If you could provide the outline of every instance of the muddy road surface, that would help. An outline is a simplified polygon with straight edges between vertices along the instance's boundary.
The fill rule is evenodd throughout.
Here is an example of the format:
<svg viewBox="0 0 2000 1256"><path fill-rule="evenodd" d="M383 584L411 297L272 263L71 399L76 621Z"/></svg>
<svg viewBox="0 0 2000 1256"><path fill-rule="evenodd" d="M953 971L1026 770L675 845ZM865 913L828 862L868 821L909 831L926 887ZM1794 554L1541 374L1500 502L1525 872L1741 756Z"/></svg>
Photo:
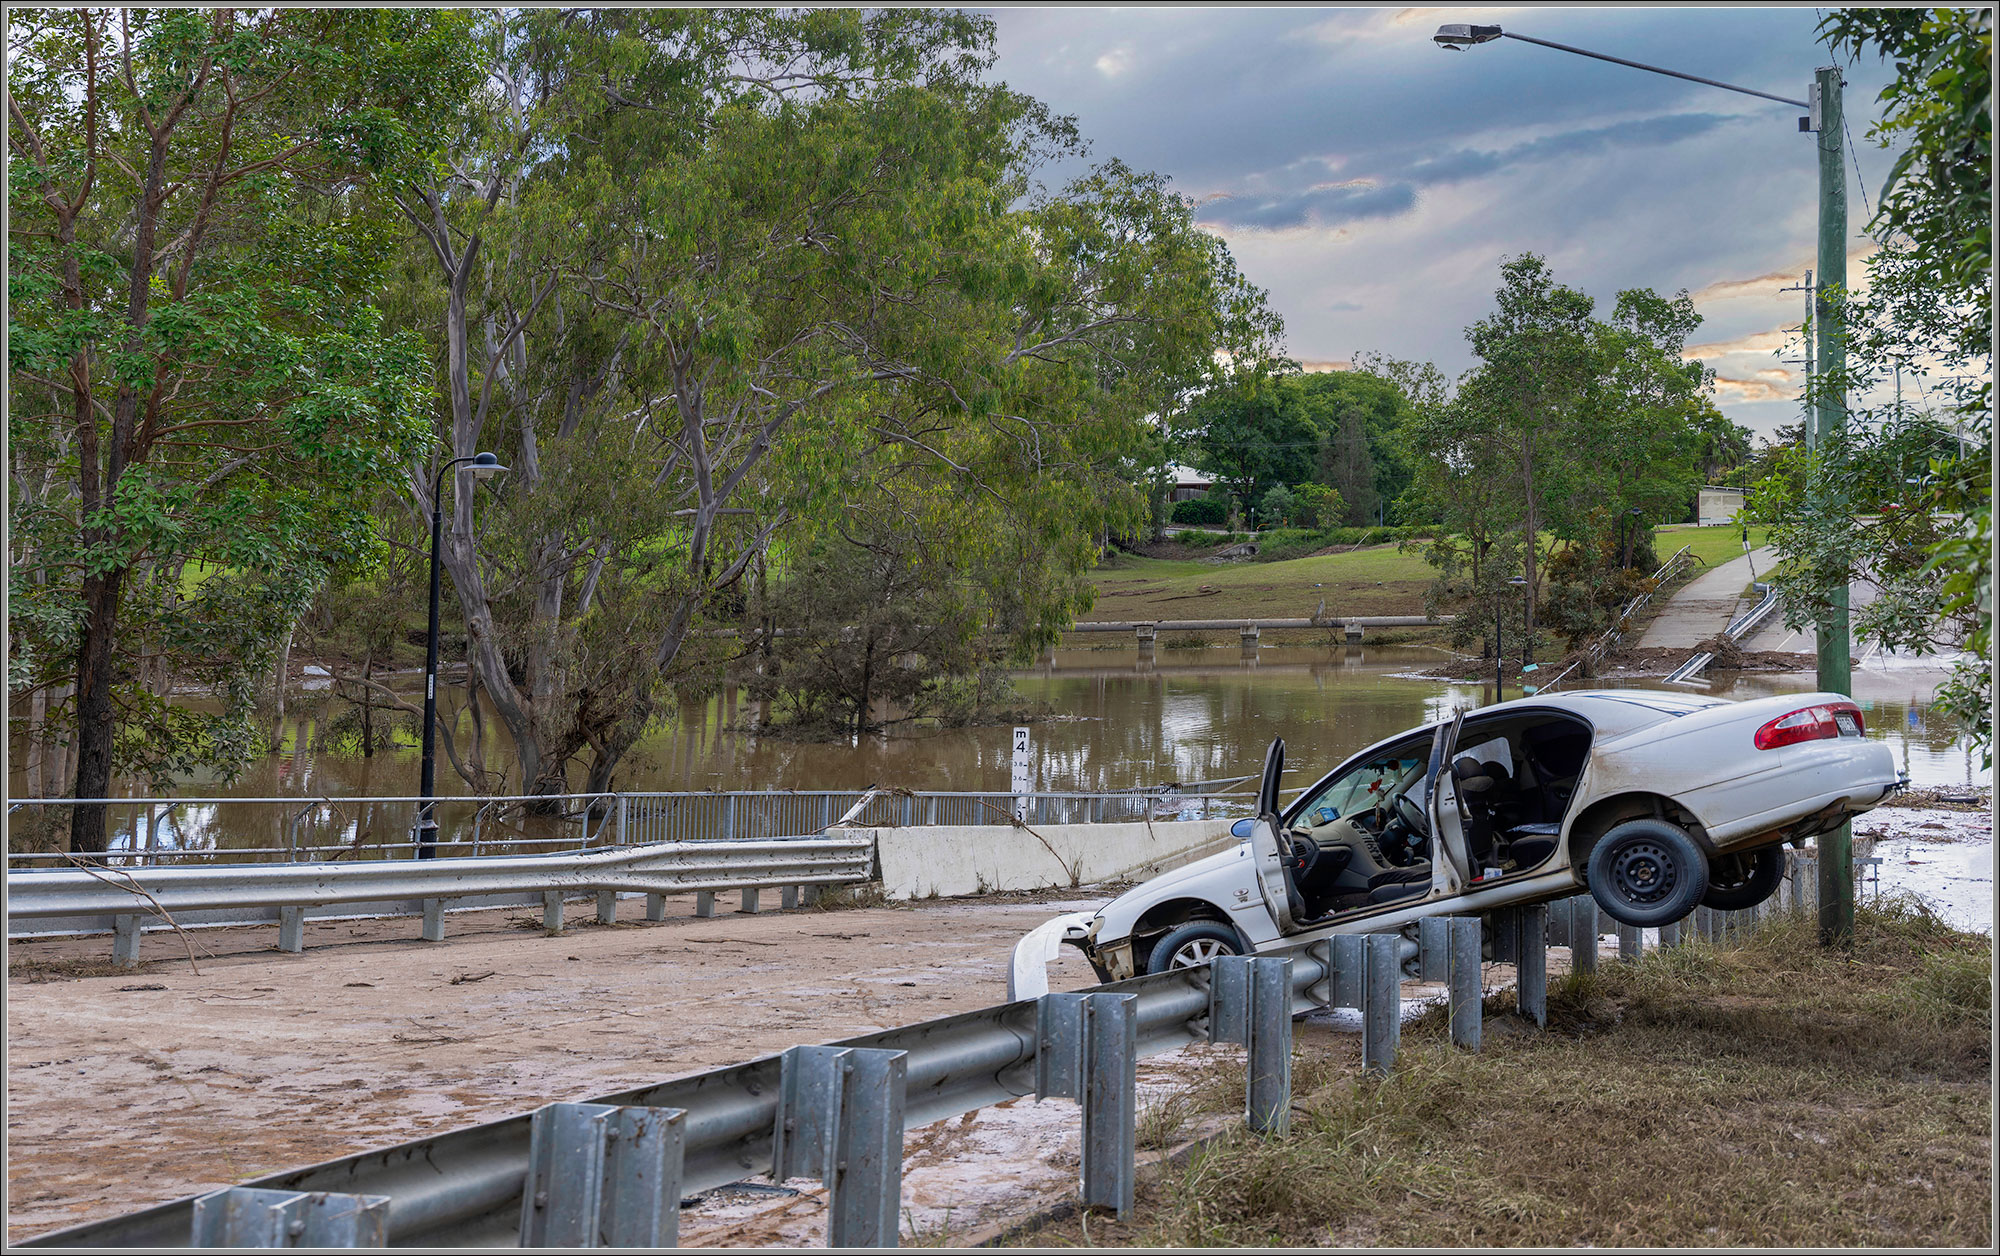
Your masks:
<svg viewBox="0 0 2000 1256"><path fill-rule="evenodd" d="M666 921L645 923L643 898L621 902L617 924L598 925L588 905L571 904L567 931L545 935L538 911L520 908L449 915L445 942L420 942L415 919L309 924L303 954L277 953L275 928L192 931L194 966L173 934L148 933L139 970L110 970L108 937L11 944L7 1007L8 1240L12 1241L272 1173L519 1112L744 1061L798 1044L817 1043L1005 1001L1007 956L1023 932L1058 912L1087 906L1086 891L932 902L905 906L693 916L693 896L669 900ZM1079 988L1095 980L1074 953L1052 971L1054 988Z"/></svg>

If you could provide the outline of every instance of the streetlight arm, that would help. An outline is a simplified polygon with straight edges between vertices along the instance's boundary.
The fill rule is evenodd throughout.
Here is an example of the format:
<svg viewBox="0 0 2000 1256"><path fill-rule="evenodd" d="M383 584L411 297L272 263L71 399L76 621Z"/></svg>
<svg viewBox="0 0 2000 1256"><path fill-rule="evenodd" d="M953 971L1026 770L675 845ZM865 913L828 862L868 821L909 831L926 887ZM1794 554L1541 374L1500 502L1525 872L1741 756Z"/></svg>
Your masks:
<svg viewBox="0 0 2000 1256"><path fill-rule="evenodd" d="M1811 109L1809 102L1782 97L1680 72L1502 30L1500 36L1571 53L1699 83L1802 108Z"/></svg>

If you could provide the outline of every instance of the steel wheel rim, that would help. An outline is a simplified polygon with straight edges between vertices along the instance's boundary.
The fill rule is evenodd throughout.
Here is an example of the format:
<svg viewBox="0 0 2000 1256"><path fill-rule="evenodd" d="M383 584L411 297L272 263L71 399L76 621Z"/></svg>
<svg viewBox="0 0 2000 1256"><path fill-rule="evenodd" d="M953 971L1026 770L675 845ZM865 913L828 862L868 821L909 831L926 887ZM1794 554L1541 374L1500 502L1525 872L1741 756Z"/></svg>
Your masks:
<svg viewBox="0 0 2000 1256"><path fill-rule="evenodd" d="M1675 863L1670 854L1663 846L1652 842L1633 842L1618 852L1612 867L1614 884L1621 894L1630 901L1649 904L1660 901L1670 895L1679 880Z"/></svg>

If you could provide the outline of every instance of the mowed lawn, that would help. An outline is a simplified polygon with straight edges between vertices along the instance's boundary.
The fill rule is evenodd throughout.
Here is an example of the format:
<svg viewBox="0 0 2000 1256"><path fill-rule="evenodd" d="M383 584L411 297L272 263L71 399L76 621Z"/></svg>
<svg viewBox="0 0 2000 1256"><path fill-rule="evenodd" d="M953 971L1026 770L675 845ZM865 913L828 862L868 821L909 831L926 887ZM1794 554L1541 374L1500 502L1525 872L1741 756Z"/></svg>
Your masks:
<svg viewBox="0 0 2000 1256"><path fill-rule="evenodd" d="M1094 621L1272 618L1313 617L1324 598L1326 616L1423 614L1423 593L1435 575L1416 553L1403 554L1393 544L1272 563L1232 563L1155 559L1119 554L1091 574L1097 589L1097 603L1083 618Z"/></svg>
<svg viewBox="0 0 2000 1256"><path fill-rule="evenodd" d="M1326 616L1424 614L1423 597L1436 575L1417 553L1402 553L1394 543L1271 563L1155 559L1114 552L1092 575L1098 601L1082 619L1093 621L1311 618L1324 598ZM1654 546L1662 562L1685 544L1700 561L1713 566L1743 554L1739 528L1688 526L1659 529ZM1763 545L1767 528L1750 528L1751 546Z"/></svg>

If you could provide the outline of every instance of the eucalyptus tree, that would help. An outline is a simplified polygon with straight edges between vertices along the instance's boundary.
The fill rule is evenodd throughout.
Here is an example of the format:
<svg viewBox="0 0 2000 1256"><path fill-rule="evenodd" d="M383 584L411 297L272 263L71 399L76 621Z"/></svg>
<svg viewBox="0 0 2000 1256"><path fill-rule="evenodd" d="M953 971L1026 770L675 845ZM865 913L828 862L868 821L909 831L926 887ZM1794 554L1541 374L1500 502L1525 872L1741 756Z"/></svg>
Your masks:
<svg viewBox="0 0 2000 1256"><path fill-rule="evenodd" d="M1077 147L1073 128L1026 98L980 80L992 57L986 19L931 11L639 10L492 17L478 39L489 83L432 175L396 193L428 256L412 272L407 307L435 319L446 360L442 456L496 447L516 470L493 500L455 499L444 558L466 617L471 664L513 741L527 793L560 793L580 762L586 789L603 789L673 682L715 668L729 647L715 632L750 613L746 582L784 530L870 507L874 469L918 458L955 491L1008 499L1004 540L1065 569L1083 563L1104 523L1133 507L1106 477L1133 452L1138 418L1204 377L1219 347L1252 351L1276 329L1219 247L1157 180L1111 163L1054 192L1030 182L1038 158ZM990 613L1006 630L1046 636L1081 596L1072 579L1016 580ZM410 480L417 507L429 507L422 468Z"/></svg>
<svg viewBox="0 0 2000 1256"><path fill-rule="evenodd" d="M53 8L9 13L9 421L13 455L10 692L68 692L51 718L76 739L75 797L107 797L116 767L164 776L202 763L230 770L250 752L249 686L316 587L372 548L371 497L420 442L426 365L418 339L387 330L370 300L393 235L371 191L374 177L413 160L441 105L466 86L457 73L463 18L439 11ZM103 807L77 806L70 838L79 852L105 848ZM218 715L167 702L173 678L211 687L224 698Z"/></svg>

